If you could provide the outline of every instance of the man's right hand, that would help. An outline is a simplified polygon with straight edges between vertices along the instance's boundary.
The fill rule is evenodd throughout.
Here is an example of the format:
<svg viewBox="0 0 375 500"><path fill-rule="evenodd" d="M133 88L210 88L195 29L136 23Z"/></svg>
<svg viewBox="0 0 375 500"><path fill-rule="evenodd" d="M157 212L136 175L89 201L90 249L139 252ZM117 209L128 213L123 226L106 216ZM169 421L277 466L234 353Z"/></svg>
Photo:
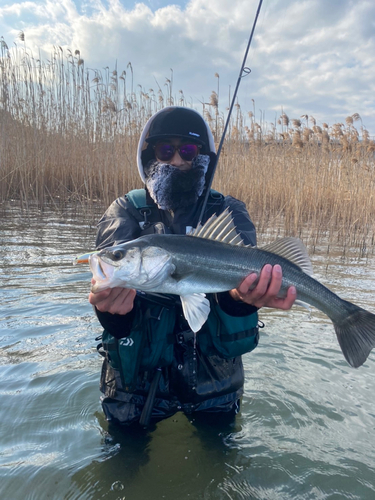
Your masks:
<svg viewBox="0 0 375 500"><path fill-rule="evenodd" d="M124 315L128 313L133 309L135 295L137 290L118 287L113 288L109 288L96 293L90 292L89 297L89 302L102 312L108 312L112 314L117 314ZM95 282L93 279L92 281L93 285Z"/></svg>

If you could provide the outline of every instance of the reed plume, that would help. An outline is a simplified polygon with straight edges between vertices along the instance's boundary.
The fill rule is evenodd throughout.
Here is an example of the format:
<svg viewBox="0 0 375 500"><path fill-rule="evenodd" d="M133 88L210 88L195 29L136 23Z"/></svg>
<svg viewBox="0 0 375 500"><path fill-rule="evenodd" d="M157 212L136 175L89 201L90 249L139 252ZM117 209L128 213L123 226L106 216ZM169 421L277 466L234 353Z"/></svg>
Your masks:
<svg viewBox="0 0 375 500"><path fill-rule="evenodd" d="M3 207L13 199L26 209L31 203L43 208L47 203L59 207L73 202L85 207L100 205L103 209L117 197L136 187L141 187L136 165L137 143L145 122L155 112L172 103L189 107L182 90L173 96L173 70L165 82L166 91L151 89L147 92L141 85L134 85L134 72L130 62L125 69L104 70L88 69L79 49L73 53L56 46L47 62L34 58L25 47L10 51L3 38L0 42L0 198ZM235 106L213 187L245 201L252 217L261 232L273 238L276 234L301 236L314 247L323 241L340 246L345 252L351 245L363 253L373 252L375 241L375 205L374 192L375 182L374 143L357 112L348 116L343 123L317 125L315 118L307 115L290 119L283 110L271 125L267 123L262 112L258 123L255 114L255 100L253 110L244 112L238 102ZM226 116L219 108L219 76L216 72L217 91L212 91L209 102L202 103L202 113L211 126L217 144L222 134ZM360 133L355 126L356 121L361 123Z"/></svg>

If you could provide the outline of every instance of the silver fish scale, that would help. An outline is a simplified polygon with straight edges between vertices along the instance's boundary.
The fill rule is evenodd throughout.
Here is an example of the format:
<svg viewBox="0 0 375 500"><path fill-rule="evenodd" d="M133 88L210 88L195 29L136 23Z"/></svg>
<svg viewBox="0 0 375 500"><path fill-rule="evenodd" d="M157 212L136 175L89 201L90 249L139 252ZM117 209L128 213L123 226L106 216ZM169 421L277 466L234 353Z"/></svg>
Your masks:
<svg viewBox="0 0 375 500"><path fill-rule="evenodd" d="M287 289L292 285L296 287L298 299L308 303L320 309L332 319L340 315L336 308L343 306L345 302L323 285L302 271L298 266L278 255L253 247L235 246L212 240L183 235L167 235L150 235L143 238L151 246L160 246L172 256L172 261L176 268L174 275L179 285L183 282L184 293L205 293L226 291L237 287L247 275L253 272L259 274L265 264L278 264L282 267L283 277L282 292L285 296ZM177 293L175 289L164 293Z"/></svg>

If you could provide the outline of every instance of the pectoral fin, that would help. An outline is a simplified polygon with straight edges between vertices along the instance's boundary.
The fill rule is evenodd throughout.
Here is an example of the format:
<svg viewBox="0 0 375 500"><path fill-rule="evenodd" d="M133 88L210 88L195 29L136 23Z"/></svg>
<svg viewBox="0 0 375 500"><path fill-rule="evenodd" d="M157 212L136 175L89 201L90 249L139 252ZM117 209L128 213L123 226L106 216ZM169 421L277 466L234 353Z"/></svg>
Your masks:
<svg viewBox="0 0 375 500"><path fill-rule="evenodd" d="M208 300L205 296L205 294L191 294L193 295L180 296L184 315L191 329L194 333L198 332L206 321L210 311L210 304Z"/></svg>

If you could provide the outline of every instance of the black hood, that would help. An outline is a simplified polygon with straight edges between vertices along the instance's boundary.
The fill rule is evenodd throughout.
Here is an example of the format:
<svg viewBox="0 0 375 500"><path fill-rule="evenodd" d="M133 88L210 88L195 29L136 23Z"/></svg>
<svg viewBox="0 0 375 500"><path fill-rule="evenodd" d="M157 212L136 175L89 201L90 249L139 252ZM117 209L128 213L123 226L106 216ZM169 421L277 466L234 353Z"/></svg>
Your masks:
<svg viewBox="0 0 375 500"><path fill-rule="evenodd" d="M198 112L190 108L174 106L170 106L162 109L153 115L146 124L141 135L138 145L137 164L140 176L144 183L145 179L144 168L154 156L152 145L152 139L157 139L166 136L170 137L172 135L176 137L190 138L204 146L204 153L210 156L211 164L216 157L216 152L214 140L211 130L206 122ZM181 122L181 110L184 110L185 120ZM164 133L169 130L173 130L173 134L169 133Z"/></svg>

